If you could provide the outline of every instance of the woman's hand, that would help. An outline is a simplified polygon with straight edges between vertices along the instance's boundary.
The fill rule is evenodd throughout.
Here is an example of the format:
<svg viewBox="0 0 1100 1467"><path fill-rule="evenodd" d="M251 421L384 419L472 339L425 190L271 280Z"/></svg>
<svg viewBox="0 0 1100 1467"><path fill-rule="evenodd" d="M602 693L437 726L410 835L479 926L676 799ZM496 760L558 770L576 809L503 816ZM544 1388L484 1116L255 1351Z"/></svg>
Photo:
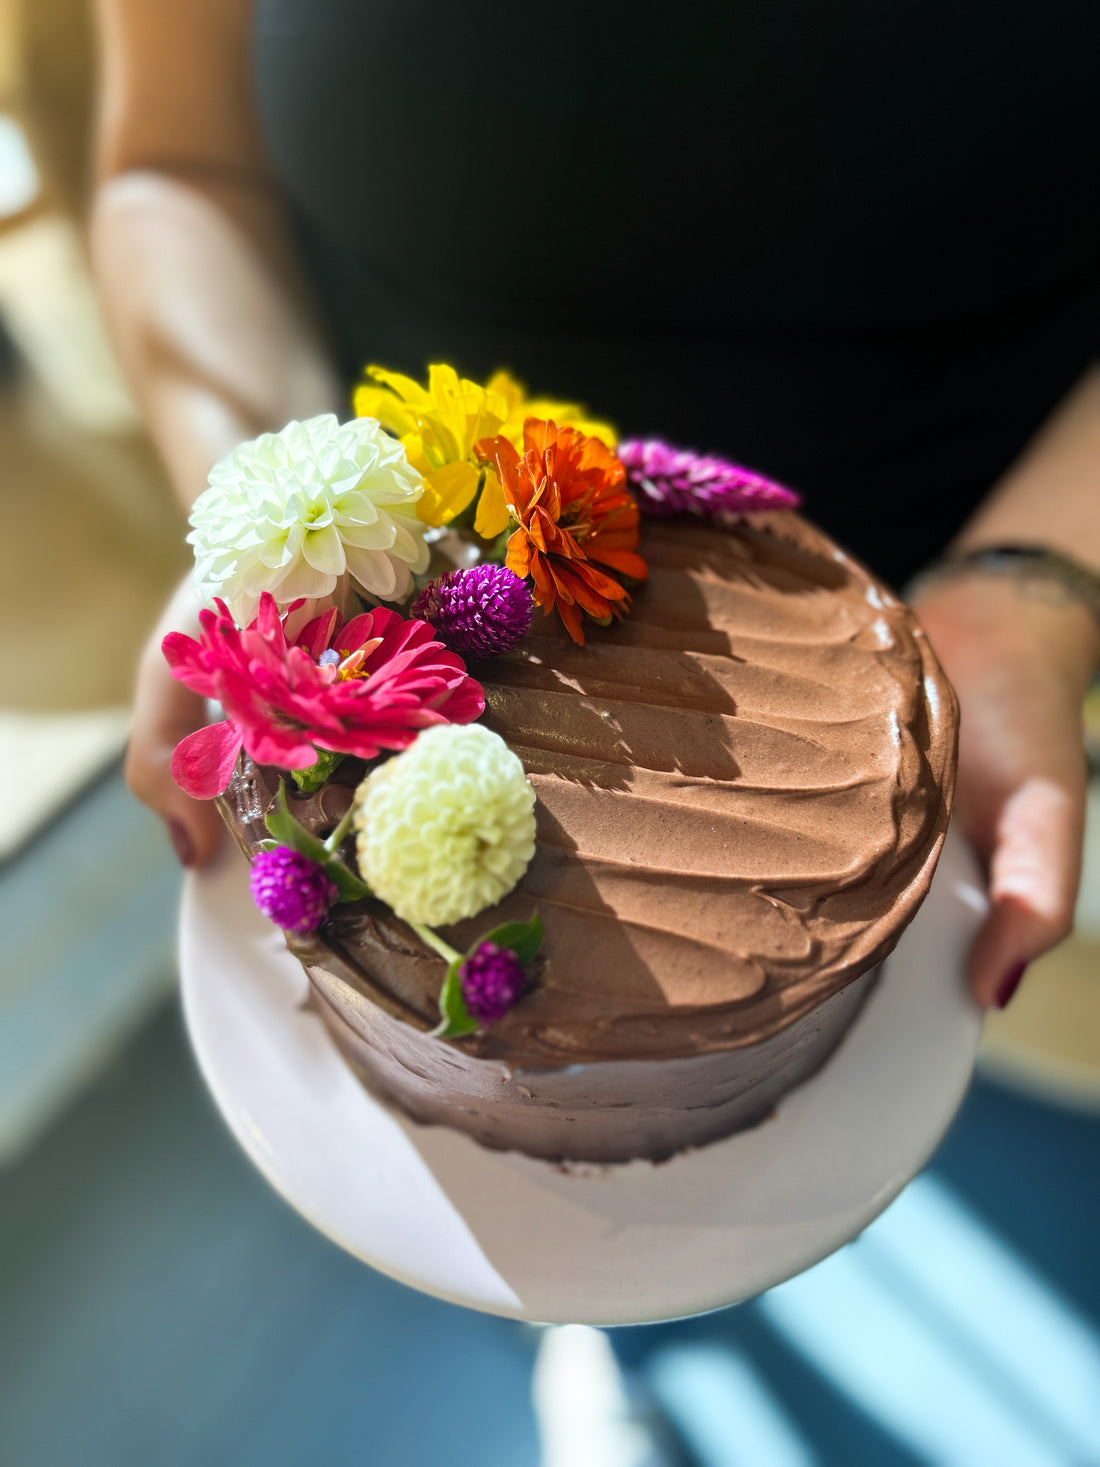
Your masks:
<svg viewBox="0 0 1100 1467"><path fill-rule="evenodd" d="M982 1006L1006 1005L1030 962L1070 934L1080 873L1087 774L1082 735L1082 702L1100 651L1100 633L1090 612L1080 604L1060 599L1057 587L971 572L939 580L918 596L914 607L962 705L956 815L988 877L991 908L970 952L969 970L972 989Z"/></svg>
<svg viewBox="0 0 1100 1467"><path fill-rule="evenodd" d="M131 737L125 765L126 778L134 794L164 819L173 846L183 866L201 865L212 857L220 839L221 821L213 804L191 800L175 783L168 765L177 742L205 722L204 700L173 679L161 650L162 638L173 629L198 635L198 602L188 577L177 589L142 653L138 670Z"/></svg>

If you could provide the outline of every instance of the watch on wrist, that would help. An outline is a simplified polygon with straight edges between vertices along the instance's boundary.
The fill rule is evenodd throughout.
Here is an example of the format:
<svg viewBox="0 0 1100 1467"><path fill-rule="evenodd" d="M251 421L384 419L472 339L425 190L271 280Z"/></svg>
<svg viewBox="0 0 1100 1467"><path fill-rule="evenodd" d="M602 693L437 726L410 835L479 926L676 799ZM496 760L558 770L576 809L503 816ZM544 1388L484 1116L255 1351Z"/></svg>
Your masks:
<svg viewBox="0 0 1100 1467"><path fill-rule="evenodd" d="M976 573L1011 578L1025 594L1049 601L1085 604L1100 625L1100 575L1069 556L1044 546L1013 543L958 552L949 552L920 571L905 589L905 599L911 600L942 580L970 573Z"/></svg>

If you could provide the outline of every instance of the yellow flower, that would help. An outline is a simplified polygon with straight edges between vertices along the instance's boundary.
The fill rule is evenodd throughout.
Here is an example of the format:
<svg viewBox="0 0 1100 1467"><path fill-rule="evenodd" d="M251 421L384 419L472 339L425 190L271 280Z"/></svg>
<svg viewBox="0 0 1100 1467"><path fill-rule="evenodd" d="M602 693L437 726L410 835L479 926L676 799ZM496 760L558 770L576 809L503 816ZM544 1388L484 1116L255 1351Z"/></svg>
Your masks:
<svg viewBox="0 0 1100 1467"><path fill-rule="evenodd" d="M354 405L357 415L377 418L383 427L400 438L409 460L424 477L425 489L416 509L421 520L432 526L446 525L471 504L486 474L471 452L479 437L497 432L506 415L506 404L499 395L459 376L451 366L439 364L430 367L427 389L408 377L371 365L367 373L379 386L364 382L355 392ZM508 523L506 518L493 533L499 534Z"/></svg>
<svg viewBox="0 0 1100 1467"><path fill-rule="evenodd" d="M504 399L507 409L505 420L499 432L519 450L523 451L523 426L527 419L551 420L559 426L573 427L586 436L599 438L611 450L615 449L618 439L617 431L610 423L590 418L582 405L543 397L530 399L525 397L523 388L507 372L499 371L490 380L488 388Z"/></svg>
<svg viewBox="0 0 1100 1467"><path fill-rule="evenodd" d="M494 467L480 462L472 450L479 440L500 434L522 450L524 421L530 417L552 420L598 438L614 449L617 435L611 425L587 419L580 405L525 397L523 388L505 371L496 372L486 387L459 377L453 366L432 364L426 389L406 376L372 365L366 369L370 379L355 390L354 406L357 416L376 418L386 430L400 438L410 463L423 475L425 487L416 509L420 519L430 526L446 525L468 508L481 488L473 529L485 539L495 539L508 527L510 517Z"/></svg>

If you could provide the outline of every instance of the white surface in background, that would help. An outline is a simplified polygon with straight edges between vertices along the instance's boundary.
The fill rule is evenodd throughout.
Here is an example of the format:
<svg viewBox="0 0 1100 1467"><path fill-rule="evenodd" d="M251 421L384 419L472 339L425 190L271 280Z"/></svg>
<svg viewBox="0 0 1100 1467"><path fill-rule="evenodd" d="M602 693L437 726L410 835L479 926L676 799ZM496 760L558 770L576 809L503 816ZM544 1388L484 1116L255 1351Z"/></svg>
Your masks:
<svg viewBox="0 0 1100 1467"><path fill-rule="evenodd" d="M839 1051L820 1074L785 1099L773 1120L655 1167L647 1162L569 1172L518 1154L492 1152L446 1127L419 1127L379 1106L352 1076L317 1019L305 1009L306 975L247 897L247 867L234 849L185 883L181 933L181 970L186 1018L203 1073L236 1138L269 1181L312 1223L362 1260L425 1292L488 1312L544 1322L631 1323L700 1313L761 1292L820 1260L862 1230L924 1165L963 1098L972 1069L982 1021L964 985L962 958L981 915L975 866L961 840L949 838L930 894Z"/></svg>
<svg viewBox="0 0 1100 1467"><path fill-rule="evenodd" d="M1076 910L1076 927L1081 936L1094 941L1100 940L1100 779L1093 778L1089 786L1085 833L1083 874Z"/></svg>
<svg viewBox="0 0 1100 1467"><path fill-rule="evenodd" d="M15 120L8 115L0 113L0 217L6 218L19 213L28 207L38 195L40 185L39 178L24 132Z"/></svg>
<svg viewBox="0 0 1100 1467"><path fill-rule="evenodd" d="M53 410L65 421L91 433L128 434L138 430L139 419L109 345L97 297L88 272L83 245L76 225L60 216L43 216L18 226L0 238L0 311L12 340L49 395Z"/></svg>
<svg viewBox="0 0 1100 1467"><path fill-rule="evenodd" d="M532 1397L540 1438L540 1467L653 1467L650 1435L634 1417L611 1341L604 1332L580 1325L567 1325L547 1330L540 1343L532 1380Z"/></svg>
<svg viewBox="0 0 1100 1467"><path fill-rule="evenodd" d="M126 708L110 708L73 713L52 714L0 711L0 768L6 770L4 820L0 828L0 862L9 859L22 845L61 812L81 790L120 756L128 736L131 713Z"/></svg>

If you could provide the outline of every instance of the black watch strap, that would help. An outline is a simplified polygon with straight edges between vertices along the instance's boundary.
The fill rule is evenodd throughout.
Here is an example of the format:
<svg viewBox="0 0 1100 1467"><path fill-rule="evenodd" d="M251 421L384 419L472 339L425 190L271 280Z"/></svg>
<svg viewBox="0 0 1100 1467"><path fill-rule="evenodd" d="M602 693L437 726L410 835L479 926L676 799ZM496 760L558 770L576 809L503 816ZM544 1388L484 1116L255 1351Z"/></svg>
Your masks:
<svg viewBox="0 0 1100 1467"><path fill-rule="evenodd" d="M1100 622L1100 575L1069 556L1050 548L1037 545L1013 543L948 554L933 562L918 574L906 589L906 599L913 599L928 587L943 579L970 572L1011 578L1039 597L1086 604Z"/></svg>

